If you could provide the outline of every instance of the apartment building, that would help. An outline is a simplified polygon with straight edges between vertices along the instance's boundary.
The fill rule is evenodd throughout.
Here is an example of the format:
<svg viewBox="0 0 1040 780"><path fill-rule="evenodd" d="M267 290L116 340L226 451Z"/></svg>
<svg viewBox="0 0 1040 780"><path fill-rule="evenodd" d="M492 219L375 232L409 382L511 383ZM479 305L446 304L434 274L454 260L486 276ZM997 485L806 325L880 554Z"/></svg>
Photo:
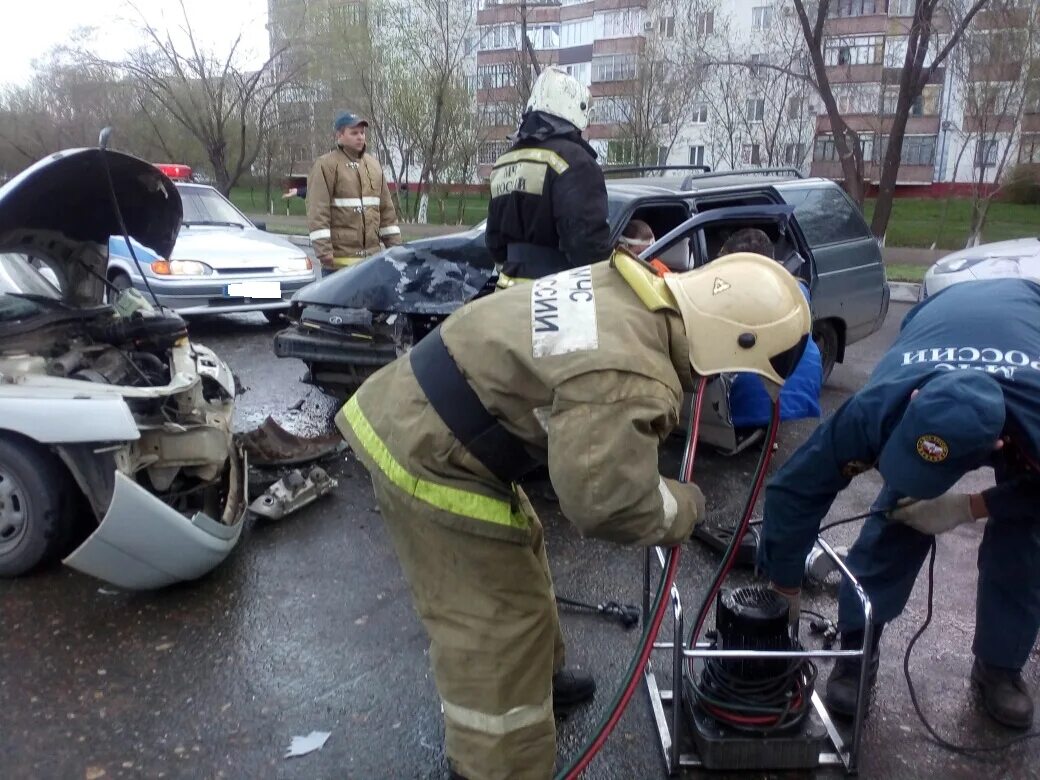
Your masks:
<svg viewBox="0 0 1040 780"><path fill-rule="evenodd" d="M667 117L668 101L660 108L656 160L642 156L644 162L706 165L719 170L746 167L793 167L804 173L838 179L842 176L828 118L819 97L791 74L808 67L792 6L780 0L564 0L552 3L532 3L526 3L527 29L540 64L558 64L590 87L594 98L593 119L586 137L607 163L627 163L631 156L631 104L640 93L646 58L695 41L700 69L689 69L687 87L697 98L688 108ZM1040 63L1036 56L1036 0L1003 0L1000 11L980 14L960 53L937 68L912 108L903 146L899 185L924 185L993 180L999 170L1021 163L1040 164ZM834 0L825 28L824 57L840 111L860 136L868 180L876 183L891 127L915 0ZM477 18L476 71L477 100L487 118L488 138L479 154L483 172L505 148L521 111L516 81L524 62L520 44L521 4L510 0L483 0ZM655 113L644 99L639 107L644 115ZM756 67L724 65L738 60Z"/></svg>

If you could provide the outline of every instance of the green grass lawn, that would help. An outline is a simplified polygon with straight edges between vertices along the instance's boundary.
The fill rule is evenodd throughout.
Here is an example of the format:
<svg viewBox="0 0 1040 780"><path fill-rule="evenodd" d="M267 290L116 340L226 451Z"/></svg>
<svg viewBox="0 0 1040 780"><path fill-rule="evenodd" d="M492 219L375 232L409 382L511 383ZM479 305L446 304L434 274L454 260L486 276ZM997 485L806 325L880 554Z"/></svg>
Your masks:
<svg viewBox="0 0 1040 780"><path fill-rule="evenodd" d="M940 229L945 200L900 198L895 201L885 244L894 247L930 247L934 241L940 249L961 249L967 240L971 206L969 198L951 199L945 225ZM984 241L995 241L1028 236L1040 235L1040 207L996 202L992 205L984 234ZM487 198L481 195L448 196L442 201L433 197L429 203L427 216L429 224L473 225L487 216ZM267 213L268 209L263 188L238 187L231 192L231 199L237 207L249 214ZM283 201L280 189L274 193L275 215L268 215L268 223L275 225L279 216L305 217L305 200L295 197ZM414 198L403 202L402 222L410 222ZM864 210L868 223L873 214L875 200L867 200Z"/></svg>
<svg viewBox="0 0 1040 780"><path fill-rule="evenodd" d="M925 274L929 267L925 266L886 263L885 265L888 281L912 282L921 283Z"/></svg>
<svg viewBox="0 0 1040 780"><path fill-rule="evenodd" d="M479 195L449 196L441 200L436 197L429 199L427 221L432 224L457 224L468 226L475 224L487 216L487 198ZM268 212L269 204L266 200L265 190L261 187L237 187L232 190L230 199L243 212L256 215ZM272 190L275 215L269 215L268 222L275 223L278 216L306 216L305 200L297 197L282 199L282 190ZM401 208L407 213L401 217L410 220L414 201L414 197L404 201Z"/></svg>
<svg viewBox="0 0 1040 780"><path fill-rule="evenodd" d="M934 241L939 249L963 249L967 240L970 221L971 201L966 198L951 199L945 225L941 227L945 200L938 199L897 198L894 202L892 215L886 238L886 245L894 247L930 247ZM989 242L1040 235L1040 206L993 202L983 233L984 241ZM875 200L867 200L864 210L868 223L873 215Z"/></svg>

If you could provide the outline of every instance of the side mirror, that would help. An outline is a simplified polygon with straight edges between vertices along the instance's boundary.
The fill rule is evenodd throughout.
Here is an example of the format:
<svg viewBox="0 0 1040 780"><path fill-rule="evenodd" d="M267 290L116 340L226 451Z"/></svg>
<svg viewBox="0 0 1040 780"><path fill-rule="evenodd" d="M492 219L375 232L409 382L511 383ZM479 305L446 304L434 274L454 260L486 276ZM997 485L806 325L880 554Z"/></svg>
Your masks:
<svg viewBox="0 0 1040 780"><path fill-rule="evenodd" d="M267 231L267 226L265 221L253 221L253 224L256 229L263 231Z"/></svg>

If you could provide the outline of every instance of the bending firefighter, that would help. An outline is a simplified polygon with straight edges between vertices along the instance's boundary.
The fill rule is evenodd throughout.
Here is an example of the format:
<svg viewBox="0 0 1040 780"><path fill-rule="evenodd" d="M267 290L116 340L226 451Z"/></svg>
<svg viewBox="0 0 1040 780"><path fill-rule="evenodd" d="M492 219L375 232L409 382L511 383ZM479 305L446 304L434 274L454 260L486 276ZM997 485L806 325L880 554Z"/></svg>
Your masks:
<svg viewBox="0 0 1040 780"><path fill-rule="evenodd" d="M399 245L402 241L398 219L385 176L377 160L366 152L367 121L347 112L340 112L333 123L336 148L315 160L305 188L309 234L314 251L326 273L357 264L386 247Z"/></svg>
<svg viewBox="0 0 1040 780"><path fill-rule="evenodd" d="M858 473L877 468L885 484L846 561L872 602L875 622L868 675L871 686L877 676L881 628L902 613L935 536L989 517L979 530L978 577L972 682L979 688L984 709L998 722L1016 728L1029 728L1035 707L1020 673L1036 641L1040 620L1040 362L1040 285L1017 278L955 285L909 311L897 339L865 384L796 451L767 487L760 564L777 589L789 599L796 617L804 561L832 502ZM852 717L857 707L860 664L854 659L839 659L828 681L825 700L832 711ZM865 618L850 585L842 584L838 626L844 649L863 647ZM985 465L993 466L997 485L971 495L951 490L963 474Z"/></svg>
<svg viewBox="0 0 1040 780"><path fill-rule="evenodd" d="M499 287L608 259L611 252L605 181L595 152L581 136L588 124L591 101L589 89L557 67L547 67L536 80L512 148L495 162L490 178L491 197L486 228L486 244L494 260L500 266Z"/></svg>
<svg viewBox="0 0 1040 780"><path fill-rule="evenodd" d="M336 416L337 425L371 475L377 500L431 643L430 657L445 719L446 750L455 778L550 778L556 758L552 689L565 660L540 521L516 481L536 466L546 462L563 513L583 534L624 544L671 545L686 539L704 511L700 489L658 475L658 446L677 423L684 390L694 389L694 376L750 370L779 386L800 357L810 330L810 311L794 279L775 262L750 254L729 256L697 271L660 278L631 254L618 252L610 262L568 270L465 305L405 355L370 378Z"/></svg>

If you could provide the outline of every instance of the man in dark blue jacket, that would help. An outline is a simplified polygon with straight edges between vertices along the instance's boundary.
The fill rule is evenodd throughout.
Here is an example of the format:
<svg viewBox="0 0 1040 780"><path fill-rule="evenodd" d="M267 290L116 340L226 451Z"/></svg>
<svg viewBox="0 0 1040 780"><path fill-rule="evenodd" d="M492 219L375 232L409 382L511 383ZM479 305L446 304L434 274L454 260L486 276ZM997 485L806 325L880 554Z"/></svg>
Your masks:
<svg viewBox="0 0 1040 780"><path fill-rule="evenodd" d="M902 613L934 535L988 517L978 555L979 576L972 679L981 690L984 707L995 720L1012 727L1028 728L1033 718L1033 702L1020 674L1040 629L1040 389L1040 285L1017 278L957 284L909 311L896 342L881 360L865 386L824 423L787 462L768 486L759 566L797 612L804 563L833 500L858 473L877 468L885 482L847 562L873 603L876 639L885 623ZM860 667L854 660L840 659L829 678L825 698L832 711L850 716L855 713ZM863 647L863 614L847 582L840 594L839 623L843 649ZM994 466L996 485L978 495L950 492L962 475L985 464ZM878 666L878 645L873 642L869 672L872 686Z"/></svg>

